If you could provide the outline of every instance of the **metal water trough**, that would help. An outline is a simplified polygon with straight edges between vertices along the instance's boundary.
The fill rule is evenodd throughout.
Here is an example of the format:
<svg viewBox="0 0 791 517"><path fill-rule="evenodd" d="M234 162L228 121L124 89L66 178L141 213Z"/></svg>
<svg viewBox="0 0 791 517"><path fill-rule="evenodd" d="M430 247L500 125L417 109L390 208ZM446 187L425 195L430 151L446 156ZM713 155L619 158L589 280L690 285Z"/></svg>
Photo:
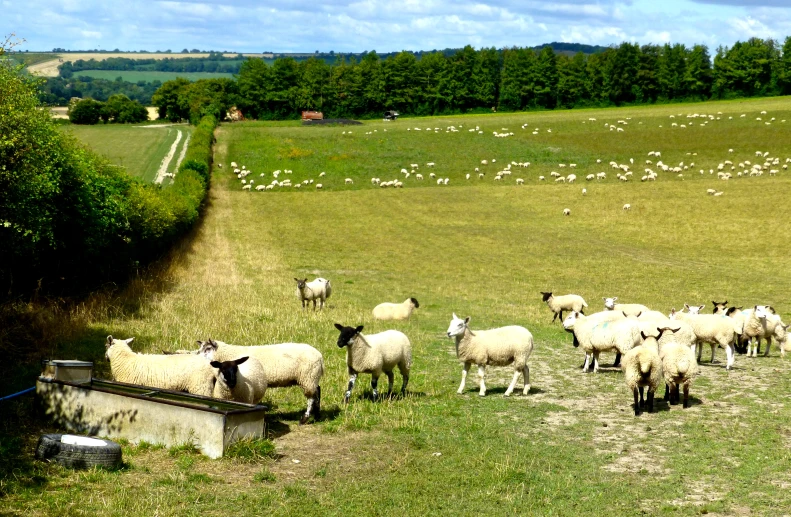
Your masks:
<svg viewBox="0 0 791 517"><path fill-rule="evenodd" d="M265 430L265 407L216 399L167 390L92 378L93 362L52 360L44 362L44 369L36 384L36 394L46 415L63 428L76 433L126 439L132 443L144 441L169 447L189 443L196 444L202 453L212 458L220 458L228 446L242 438L263 438Z"/></svg>

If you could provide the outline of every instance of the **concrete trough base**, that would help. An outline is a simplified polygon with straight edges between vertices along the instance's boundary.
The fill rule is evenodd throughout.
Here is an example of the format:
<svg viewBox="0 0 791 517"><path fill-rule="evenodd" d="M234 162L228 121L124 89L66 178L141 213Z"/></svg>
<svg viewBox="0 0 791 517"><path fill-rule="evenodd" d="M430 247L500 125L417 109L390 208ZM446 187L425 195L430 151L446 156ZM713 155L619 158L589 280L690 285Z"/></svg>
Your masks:
<svg viewBox="0 0 791 517"><path fill-rule="evenodd" d="M169 447L191 443L195 444L203 454L211 458L220 458L228 446L242 438L261 438L265 436L265 407L220 400L177 392L96 379L84 384L42 377L37 380L36 393L45 414L57 424L74 433L125 439L132 443L144 441Z"/></svg>

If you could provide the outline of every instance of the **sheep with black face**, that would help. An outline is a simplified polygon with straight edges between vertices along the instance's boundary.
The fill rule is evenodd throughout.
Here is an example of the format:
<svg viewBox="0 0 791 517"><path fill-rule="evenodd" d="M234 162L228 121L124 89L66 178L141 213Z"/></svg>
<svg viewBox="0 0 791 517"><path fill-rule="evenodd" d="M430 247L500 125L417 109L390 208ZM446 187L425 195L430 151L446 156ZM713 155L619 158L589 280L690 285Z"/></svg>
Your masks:
<svg viewBox="0 0 791 517"><path fill-rule="evenodd" d="M213 397L251 404L255 404L261 401L267 389L267 383L264 368L258 360L252 357L245 356L231 361L219 361L213 360L209 363L215 370L216 382L214 388Z"/></svg>
<svg viewBox="0 0 791 517"><path fill-rule="evenodd" d="M360 373L368 373L372 375L371 384L374 400L378 397L378 380L383 372L388 376L388 396L392 393L394 381L393 371L397 366L403 378L401 392L402 396L406 393L412 361L411 346L410 342L406 335L396 330L388 330L377 334L363 335L362 331L365 326L349 327L336 323L335 327L340 333L337 343L338 347L347 349L347 365L350 377L343 402L348 403L357 377Z"/></svg>

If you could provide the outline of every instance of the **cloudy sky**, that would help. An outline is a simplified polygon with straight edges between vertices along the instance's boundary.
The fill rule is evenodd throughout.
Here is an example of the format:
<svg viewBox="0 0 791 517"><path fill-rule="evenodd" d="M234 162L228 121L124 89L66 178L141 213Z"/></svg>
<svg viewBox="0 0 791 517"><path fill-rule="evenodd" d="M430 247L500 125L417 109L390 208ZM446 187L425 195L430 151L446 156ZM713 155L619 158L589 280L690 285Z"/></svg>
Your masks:
<svg viewBox="0 0 791 517"><path fill-rule="evenodd" d="M782 39L791 34L791 0L443 0L216 0L212 1L66 0L0 0L0 37L13 32L27 41L21 50L82 49L160 50L190 48L251 52L376 51L423 50L460 47L469 44L478 47L532 46L553 41L607 45L627 40L642 43L680 42L687 44L704 43L713 48L755 36Z"/></svg>

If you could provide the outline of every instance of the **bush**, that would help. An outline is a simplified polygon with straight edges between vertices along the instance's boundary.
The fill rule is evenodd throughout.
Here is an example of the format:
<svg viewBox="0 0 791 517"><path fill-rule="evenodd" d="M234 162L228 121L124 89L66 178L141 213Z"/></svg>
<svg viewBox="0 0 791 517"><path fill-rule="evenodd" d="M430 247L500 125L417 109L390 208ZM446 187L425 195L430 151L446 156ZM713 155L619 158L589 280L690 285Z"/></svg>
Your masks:
<svg viewBox="0 0 791 517"><path fill-rule="evenodd" d="M89 98L87 98L76 103L69 113L69 118L71 122L75 124L90 125L97 124L102 116L103 103Z"/></svg>
<svg viewBox="0 0 791 517"><path fill-rule="evenodd" d="M145 106L138 102L130 99L126 96L122 94L111 95L102 108L101 117L105 122L128 123L136 123L148 121L148 112Z"/></svg>

